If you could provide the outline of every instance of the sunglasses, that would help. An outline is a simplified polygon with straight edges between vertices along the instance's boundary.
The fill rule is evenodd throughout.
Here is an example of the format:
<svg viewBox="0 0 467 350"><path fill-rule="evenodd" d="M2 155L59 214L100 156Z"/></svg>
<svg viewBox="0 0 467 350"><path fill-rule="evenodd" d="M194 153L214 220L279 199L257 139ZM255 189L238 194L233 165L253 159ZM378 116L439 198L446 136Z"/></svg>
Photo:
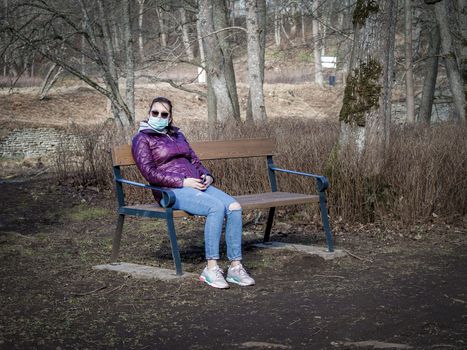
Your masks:
<svg viewBox="0 0 467 350"><path fill-rule="evenodd" d="M157 111L153 110L155 111L151 111L151 115L154 117L158 117L160 112L161 119L162 118L168 118L169 114L168 112L161 112Z"/></svg>

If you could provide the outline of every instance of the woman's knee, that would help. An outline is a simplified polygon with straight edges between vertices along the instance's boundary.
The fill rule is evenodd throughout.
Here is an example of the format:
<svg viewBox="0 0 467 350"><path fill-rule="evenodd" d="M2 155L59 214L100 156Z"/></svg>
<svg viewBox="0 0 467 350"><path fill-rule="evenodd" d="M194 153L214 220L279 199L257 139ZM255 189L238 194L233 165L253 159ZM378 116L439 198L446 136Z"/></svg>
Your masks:
<svg viewBox="0 0 467 350"><path fill-rule="evenodd" d="M242 209L241 204L237 202L235 202L231 203L228 207L228 210L231 211L241 211Z"/></svg>

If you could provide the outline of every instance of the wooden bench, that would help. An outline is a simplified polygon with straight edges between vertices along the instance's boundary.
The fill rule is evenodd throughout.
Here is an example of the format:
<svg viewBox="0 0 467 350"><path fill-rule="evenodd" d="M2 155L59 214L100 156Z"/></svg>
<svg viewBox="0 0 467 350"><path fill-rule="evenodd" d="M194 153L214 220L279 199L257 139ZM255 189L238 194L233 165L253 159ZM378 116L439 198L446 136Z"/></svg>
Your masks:
<svg viewBox="0 0 467 350"><path fill-rule="evenodd" d="M275 211L275 207L313 203L319 203L324 231L329 252L334 252L332 234L330 229L326 204L326 196L325 192L328 187L328 179L324 176L277 168L272 161L275 149L275 140L268 138L260 138L256 139L247 139L223 141L211 141L191 143L192 148L201 160L209 160L256 157L266 157L269 179L272 192L234 196L244 210L251 209L270 208L264 236L264 243L269 241ZM172 208L175 201L174 193L167 188L160 188L124 179L121 175L121 167L135 165L130 146L126 144L112 149L112 159L118 205L118 219L117 226L113 241L112 263L117 263L125 214L129 215L156 218L161 218L166 220L177 275L183 275L181 262L174 225L174 218L188 216L189 214L181 210L176 210ZM278 191L275 172L279 172L315 178L318 195L311 195L298 193L282 192ZM160 206L156 203L151 204L125 205L125 199L123 185L129 185L162 191L164 206Z"/></svg>

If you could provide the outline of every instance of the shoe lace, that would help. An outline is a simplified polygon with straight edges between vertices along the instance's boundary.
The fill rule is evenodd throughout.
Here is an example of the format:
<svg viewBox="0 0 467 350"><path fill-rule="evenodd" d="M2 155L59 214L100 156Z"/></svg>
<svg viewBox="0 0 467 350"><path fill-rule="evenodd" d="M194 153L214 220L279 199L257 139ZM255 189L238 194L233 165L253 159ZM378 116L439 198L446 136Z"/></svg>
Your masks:
<svg viewBox="0 0 467 350"><path fill-rule="evenodd" d="M214 270L216 278L223 278L223 270L219 267L217 267L215 271Z"/></svg>
<svg viewBox="0 0 467 350"><path fill-rule="evenodd" d="M243 266L243 264L242 266L241 264L236 266L232 269L238 270L238 273L243 276L248 276L248 274Z"/></svg>

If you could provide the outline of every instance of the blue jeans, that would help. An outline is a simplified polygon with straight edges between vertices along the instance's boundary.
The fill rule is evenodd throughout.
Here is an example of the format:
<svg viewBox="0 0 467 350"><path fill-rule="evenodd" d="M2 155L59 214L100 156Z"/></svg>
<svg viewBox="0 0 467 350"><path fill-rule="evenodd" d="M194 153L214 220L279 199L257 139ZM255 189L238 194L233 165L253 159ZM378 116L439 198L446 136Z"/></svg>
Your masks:
<svg viewBox="0 0 467 350"><path fill-rule="evenodd" d="M220 258L219 251L220 242L224 218L226 218L226 226L225 233L227 249L227 256L230 261L242 259L242 252L241 248L242 240L242 209L230 210L229 207L232 203L236 203L236 200L222 191L211 185L204 192L190 187L175 188L171 188L175 195L176 199L173 209L180 209L194 215L207 216L204 233L205 243L205 254L207 260L216 260Z"/></svg>

